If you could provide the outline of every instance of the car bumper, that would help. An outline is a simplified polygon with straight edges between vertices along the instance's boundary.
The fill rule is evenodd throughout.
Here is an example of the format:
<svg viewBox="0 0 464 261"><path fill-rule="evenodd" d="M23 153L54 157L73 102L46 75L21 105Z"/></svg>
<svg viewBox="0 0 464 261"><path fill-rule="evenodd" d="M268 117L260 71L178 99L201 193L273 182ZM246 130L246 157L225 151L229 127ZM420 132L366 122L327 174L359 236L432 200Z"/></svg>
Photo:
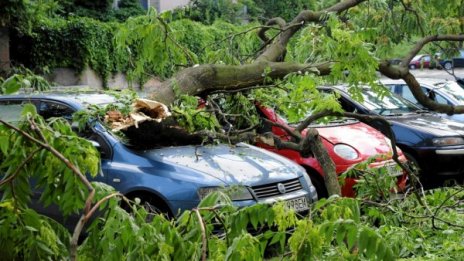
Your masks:
<svg viewBox="0 0 464 261"><path fill-rule="evenodd" d="M317 200L317 194L315 189L312 185L311 191L301 190L278 196L271 197L263 199L255 200L247 200L233 201L234 205L240 208L254 205L259 203L264 204L269 204L271 205L282 201L297 212L307 212L311 203ZM170 204L172 208L178 210L173 212L176 216L180 214L184 211L193 209L197 207L200 201L171 201ZM307 203L306 208L302 205Z"/></svg>
<svg viewBox="0 0 464 261"><path fill-rule="evenodd" d="M397 186L396 191L402 191L406 190L408 180L408 176L406 172L396 167L396 163L391 159L387 160L374 162L369 165L370 168L375 168L386 167L391 169L391 175L397 177ZM353 187L357 182L357 178L353 177L346 177L343 185L341 189L342 191L342 196L349 197L355 197L356 193ZM353 165L337 165L337 171L339 175ZM399 161L406 164L406 159L403 154L399 157ZM338 172L339 169L343 169L344 171Z"/></svg>
<svg viewBox="0 0 464 261"><path fill-rule="evenodd" d="M417 159L422 172L425 176L426 175L451 176L462 175L464 174L464 147L454 147L450 148L422 148L416 149L417 155Z"/></svg>
<svg viewBox="0 0 464 261"><path fill-rule="evenodd" d="M462 149L441 149L435 150L436 154L439 155L464 155L464 148L460 148Z"/></svg>

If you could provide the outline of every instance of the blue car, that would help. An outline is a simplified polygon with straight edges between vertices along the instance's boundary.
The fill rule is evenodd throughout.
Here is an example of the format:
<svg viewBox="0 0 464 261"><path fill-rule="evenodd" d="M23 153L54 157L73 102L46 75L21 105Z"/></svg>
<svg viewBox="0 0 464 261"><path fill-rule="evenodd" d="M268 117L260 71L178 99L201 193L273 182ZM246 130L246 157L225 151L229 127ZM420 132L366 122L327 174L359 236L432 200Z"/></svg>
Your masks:
<svg viewBox="0 0 464 261"><path fill-rule="evenodd" d="M349 94L346 86L332 86L328 87L320 87L320 91L328 93L339 92L339 100L343 109L348 112L355 112L368 115L379 115L384 117L390 123L397 140L397 145L404 153L410 162L418 166L420 170L422 180L427 184L424 185L432 187L438 185L442 182L450 179L462 182L464 175L464 124L462 123L443 118L436 114L422 110L408 101L391 93L381 98L369 88L364 88L362 94L363 98L363 102L357 101L351 98ZM386 134L384 127L377 122L372 126Z"/></svg>
<svg viewBox="0 0 464 261"><path fill-rule="evenodd" d="M306 212L309 208L309 204L317 199L316 191L304 169L287 159L253 146L241 143L235 146L219 145L164 147L147 150L138 150L123 143L101 124L97 121L86 133L85 137L93 142L98 148L101 154L101 167L103 175L93 179L109 184L129 198L139 198L156 209L174 217L182 211L194 208L210 192L234 185L238 188L232 195L233 202L238 206L247 206L258 203L272 203L285 200L286 205L298 212ZM71 118L73 113L84 108L89 104L102 105L111 103L115 101L113 97L105 94L48 94L44 95L26 95L0 96L0 118L11 121L18 120L24 103L33 103L44 118L57 117ZM41 209L39 212L52 212L57 210ZM53 217L58 213L42 213Z"/></svg>
<svg viewBox="0 0 464 261"><path fill-rule="evenodd" d="M464 50L459 50L458 55L450 59L440 59L439 62L441 66L442 67L447 70L450 70L457 67L464 67ZM438 54L439 56L442 54Z"/></svg>

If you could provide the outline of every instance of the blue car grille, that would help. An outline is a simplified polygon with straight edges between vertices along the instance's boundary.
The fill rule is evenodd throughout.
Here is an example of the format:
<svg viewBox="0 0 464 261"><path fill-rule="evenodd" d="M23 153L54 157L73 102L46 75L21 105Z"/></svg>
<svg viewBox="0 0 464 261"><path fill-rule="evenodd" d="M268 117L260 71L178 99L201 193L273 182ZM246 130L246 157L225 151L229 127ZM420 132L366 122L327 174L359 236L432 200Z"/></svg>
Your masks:
<svg viewBox="0 0 464 261"><path fill-rule="evenodd" d="M263 199L271 197L276 196L287 194L296 191L303 189L299 179L297 178L295 179L269 184L262 185L258 186L253 186L252 189L257 199Z"/></svg>

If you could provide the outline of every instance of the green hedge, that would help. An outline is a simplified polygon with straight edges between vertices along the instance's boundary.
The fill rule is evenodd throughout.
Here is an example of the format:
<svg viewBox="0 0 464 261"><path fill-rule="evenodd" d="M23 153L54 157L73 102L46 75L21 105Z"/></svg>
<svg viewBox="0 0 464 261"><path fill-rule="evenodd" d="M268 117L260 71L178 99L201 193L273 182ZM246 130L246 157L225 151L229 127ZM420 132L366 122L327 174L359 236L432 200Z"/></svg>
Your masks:
<svg viewBox="0 0 464 261"><path fill-rule="evenodd" d="M154 74L163 79L171 77L178 69L198 63L217 63L238 64L246 62L253 58L255 50L259 49L260 43L253 29L245 34L240 33L257 25L251 24L239 26L217 20L213 25L206 25L186 19L174 21L167 24L167 29L154 13L149 16L141 16L127 20L125 23L103 22L83 17L72 17L68 20L58 18L42 20L39 24L34 25L31 32L25 35L18 33L12 35L12 59L17 63L22 64L38 73L44 73L55 68L62 67L74 69L80 74L87 66L97 72L105 84L113 72L126 72L132 81L142 83ZM193 58L188 60L187 53ZM170 35L167 39L166 32Z"/></svg>
<svg viewBox="0 0 464 261"><path fill-rule="evenodd" d="M78 72L81 72L88 66L97 72L101 77L105 84L109 77L114 72L127 70L127 58L119 54L115 51L113 38L114 34L118 27L118 23L104 23L88 18L72 18L68 20L54 18L44 21L40 24L34 26L30 35L17 35L13 37L13 59L17 62L24 64L28 67L40 72L45 72L49 69L60 67L66 67L74 69Z"/></svg>

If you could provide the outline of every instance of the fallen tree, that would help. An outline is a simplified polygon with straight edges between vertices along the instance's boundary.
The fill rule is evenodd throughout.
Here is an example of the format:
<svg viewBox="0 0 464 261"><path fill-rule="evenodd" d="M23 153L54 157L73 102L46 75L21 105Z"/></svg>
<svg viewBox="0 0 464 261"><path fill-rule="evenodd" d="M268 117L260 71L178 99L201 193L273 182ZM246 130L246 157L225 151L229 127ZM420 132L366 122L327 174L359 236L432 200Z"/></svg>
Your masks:
<svg viewBox="0 0 464 261"><path fill-rule="evenodd" d="M197 62L187 50L177 48L177 55L184 54L187 68L181 69L172 77L156 88L146 90L149 98L171 105L182 95L206 97L212 93L225 93L245 91L252 89L282 87L286 82L289 75L321 79L332 82L340 81L347 82L351 87L351 91L355 94L360 92L359 85L368 85L375 86L377 70L386 76L395 79L404 79L419 102L430 109L450 114L464 112L464 107L439 104L427 98L408 68L409 61L429 43L443 43L448 46L453 42L459 42L464 40L462 33L462 3L455 6L456 11L446 11L450 18L427 24L431 17L440 17L445 12L438 0L426 2L345 0L321 10L303 10L289 22L279 18L272 18L255 31L263 45L257 50L252 59L234 64L215 63L193 64ZM324 151L316 130L311 130L305 138L300 133L311 122L319 118L312 117L293 130L287 130L291 136L295 138L293 142L282 143L274 136L275 143L282 148L289 148L299 151L304 155L314 155L322 164L326 177L326 185L330 194L340 194L333 162ZM156 28L164 32L165 49L154 48L158 52L172 52L178 44L174 33L160 16L150 18L150 23L128 25L131 35L119 36L120 48L131 50L135 41L139 43L130 54L138 53L139 48L146 48L150 43L137 34L137 30L143 31L145 35L153 28L153 23L160 25ZM399 43L403 43L403 38L420 37L401 60L401 65L394 65L389 62L385 53ZM321 116L334 115L355 117L362 121L370 121L374 119L333 110L329 113L315 114ZM231 139L230 135L215 134L202 130L192 134L192 138L197 136ZM152 132L174 127L143 128L131 131L146 136ZM131 55L131 59L138 65L151 61L152 57ZM306 54L291 58L287 57L289 45L293 48L299 48L300 55L303 49ZM440 27L452 20L453 25L448 25L445 33L441 35ZM250 139L250 135L242 135L238 137ZM294 40L299 41L296 46L291 44ZM444 50L443 44L435 46ZM161 125L174 124L167 121ZM397 18L401 18L401 23L397 24ZM231 36L230 41L236 39Z"/></svg>

